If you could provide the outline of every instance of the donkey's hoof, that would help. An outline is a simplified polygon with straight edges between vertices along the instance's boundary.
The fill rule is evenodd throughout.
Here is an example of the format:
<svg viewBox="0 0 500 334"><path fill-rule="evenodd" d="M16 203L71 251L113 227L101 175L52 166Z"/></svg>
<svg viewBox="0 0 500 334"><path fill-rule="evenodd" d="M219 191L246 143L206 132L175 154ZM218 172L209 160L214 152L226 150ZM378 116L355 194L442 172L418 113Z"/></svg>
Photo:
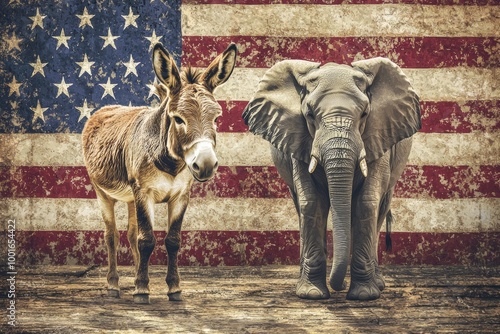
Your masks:
<svg viewBox="0 0 500 334"><path fill-rule="evenodd" d="M181 291L178 291L178 292L167 294L169 299L169 301L182 301Z"/></svg>
<svg viewBox="0 0 500 334"><path fill-rule="evenodd" d="M116 289L109 289L107 290L108 294L109 297L118 298L120 297L120 290Z"/></svg>
<svg viewBox="0 0 500 334"><path fill-rule="evenodd" d="M150 304L150 301L149 294L135 294L134 293L133 298L134 303L139 304Z"/></svg>

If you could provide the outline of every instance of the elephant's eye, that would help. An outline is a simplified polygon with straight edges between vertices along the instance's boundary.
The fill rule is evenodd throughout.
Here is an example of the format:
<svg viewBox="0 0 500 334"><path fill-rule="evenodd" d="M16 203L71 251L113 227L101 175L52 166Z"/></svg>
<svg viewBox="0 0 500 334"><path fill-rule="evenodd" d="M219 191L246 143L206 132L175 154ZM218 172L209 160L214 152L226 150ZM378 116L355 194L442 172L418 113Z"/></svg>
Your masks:
<svg viewBox="0 0 500 334"><path fill-rule="evenodd" d="M306 117L312 120L314 120L314 115L312 111L310 110L306 113Z"/></svg>

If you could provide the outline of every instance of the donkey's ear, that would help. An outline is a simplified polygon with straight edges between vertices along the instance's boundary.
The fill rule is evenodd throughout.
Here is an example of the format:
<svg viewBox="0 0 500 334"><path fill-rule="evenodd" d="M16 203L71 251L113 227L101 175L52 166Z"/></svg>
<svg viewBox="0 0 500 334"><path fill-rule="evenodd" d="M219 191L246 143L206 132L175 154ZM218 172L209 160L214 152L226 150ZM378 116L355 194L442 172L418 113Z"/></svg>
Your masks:
<svg viewBox="0 0 500 334"><path fill-rule="evenodd" d="M212 92L218 86L222 84L227 81L232 73L236 63L237 51L236 43L231 43L226 50L215 58L202 75L201 79L204 83L207 88Z"/></svg>
<svg viewBox="0 0 500 334"><path fill-rule="evenodd" d="M365 73L368 79L368 90L371 96L371 110L367 117L365 129L362 135L365 146L368 162L372 161L380 157L395 144L400 141L411 136L421 128L421 118L419 102L419 98L406 76L398 66L387 58L378 57L371 59L359 61L352 63L353 67L359 69Z"/></svg>
<svg viewBox="0 0 500 334"><path fill-rule="evenodd" d="M253 98L246 107L242 116L250 131L263 137L279 150L299 160L309 163L311 154L312 138L308 130L306 121L301 113L301 93L305 84L305 77L310 71L319 68L319 63L300 60L286 60L276 64L267 71L258 86L258 90Z"/></svg>
<svg viewBox="0 0 500 334"><path fill-rule="evenodd" d="M153 67L156 75L160 81L162 83L168 88L171 94L175 94L180 90L181 86L181 82L179 72L174 59L167 50L163 47L161 43L157 43L154 47L153 52Z"/></svg>

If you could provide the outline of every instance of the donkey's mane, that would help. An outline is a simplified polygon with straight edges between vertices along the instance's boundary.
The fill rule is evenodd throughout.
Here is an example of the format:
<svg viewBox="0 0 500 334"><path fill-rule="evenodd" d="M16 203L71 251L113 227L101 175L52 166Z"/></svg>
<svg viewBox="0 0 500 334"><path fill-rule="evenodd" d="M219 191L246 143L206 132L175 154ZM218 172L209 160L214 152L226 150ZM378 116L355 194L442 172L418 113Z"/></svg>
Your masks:
<svg viewBox="0 0 500 334"><path fill-rule="evenodd" d="M203 73L201 69L194 68L190 66L182 69L181 74L181 79L184 84L193 84L200 83L202 74ZM161 101L165 101L168 97L168 88L164 84L157 82L159 83L154 83L155 89L155 93Z"/></svg>
<svg viewBox="0 0 500 334"><path fill-rule="evenodd" d="M181 80L184 82L188 84L192 84L199 83L201 78L202 72L200 69L194 68L190 66L185 69L182 70L181 76Z"/></svg>

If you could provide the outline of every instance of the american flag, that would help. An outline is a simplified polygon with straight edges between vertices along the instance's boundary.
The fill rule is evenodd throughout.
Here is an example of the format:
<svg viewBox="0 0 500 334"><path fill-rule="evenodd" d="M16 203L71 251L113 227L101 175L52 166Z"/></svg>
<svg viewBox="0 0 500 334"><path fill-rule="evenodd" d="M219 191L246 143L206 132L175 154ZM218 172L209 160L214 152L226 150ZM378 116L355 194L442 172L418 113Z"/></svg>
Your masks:
<svg viewBox="0 0 500 334"><path fill-rule="evenodd" d="M422 99L423 129L416 135L410 161L397 187L394 201L393 252L386 252L380 244L382 264L500 264L500 108L499 71L500 55L498 21L500 10L497 0L272 0L96 1L2 1L0 9L0 84L0 202L2 220L16 219L19 264L101 264L107 261L103 235L104 228L82 159L80 133L88 117L100 107L110 104L134 105L157 104L152 88L154 77L151 65L151 47L160 40L183 66L204 67L231 42L238 44L239 60L230 80L216 91L216 96L223 108L217 143L220 168L214 180L204 184L195 184L183 227L183 242L179 257L180 265L226 265L297 264L299 256L298 219L287 189L272 164L267 142L249 133L241 118L241 113L267 68L284 59L303 59L320 62L346 63L377 56L386 56L403 68ZM166 259L162 240L166 234L166 206L157 205L155 227L158 244L150 262L164 265ZM131 264L132 258L126 238L126 207L118 205L117 216L122 237L118 263Z"/></svg>

